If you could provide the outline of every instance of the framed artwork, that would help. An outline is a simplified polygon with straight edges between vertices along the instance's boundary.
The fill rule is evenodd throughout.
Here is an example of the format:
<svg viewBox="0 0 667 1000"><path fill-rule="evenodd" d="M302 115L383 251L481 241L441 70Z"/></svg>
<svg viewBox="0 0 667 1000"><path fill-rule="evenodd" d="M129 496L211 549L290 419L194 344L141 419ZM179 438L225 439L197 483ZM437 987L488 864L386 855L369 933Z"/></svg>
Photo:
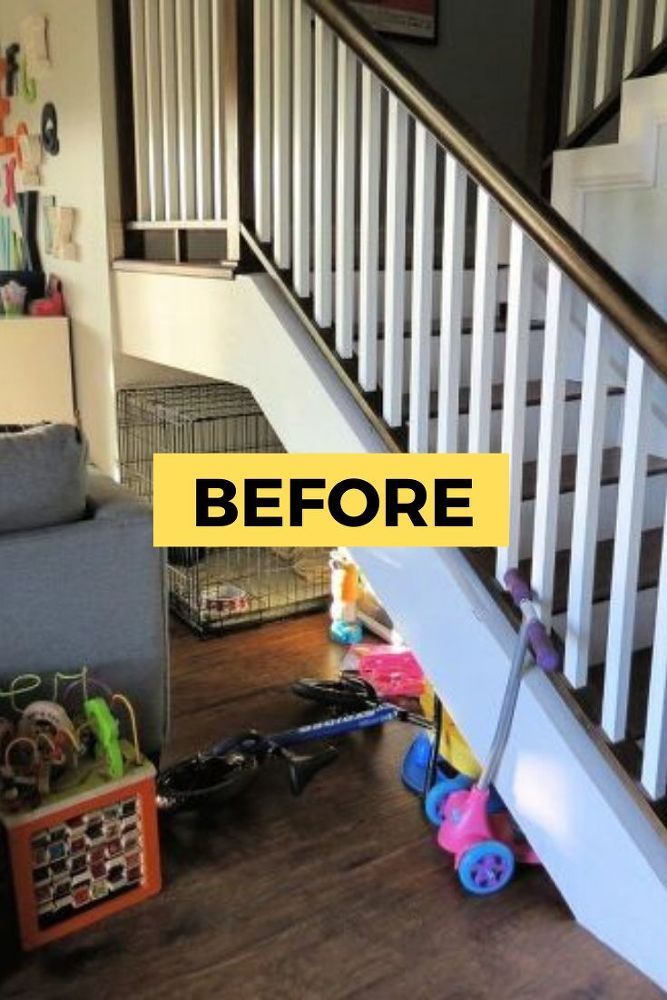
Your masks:
<svg viewBox="0 0 667 1000"><path fill-rule="evenodd" d="M377 31L415 41L433 43L437 42L437 18L438 0L354 0L352 5L371 25Z"/></svg>

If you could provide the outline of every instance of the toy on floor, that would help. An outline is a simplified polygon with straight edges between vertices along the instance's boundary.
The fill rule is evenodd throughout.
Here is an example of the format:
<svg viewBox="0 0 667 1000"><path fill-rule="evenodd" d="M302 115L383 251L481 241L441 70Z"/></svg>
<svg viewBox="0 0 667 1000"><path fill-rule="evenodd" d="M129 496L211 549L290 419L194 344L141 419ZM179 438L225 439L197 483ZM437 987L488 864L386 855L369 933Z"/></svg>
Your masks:
<svg viewBox="0 0 667 1000"><path fill-rule="evenodd" d="M430 723L421 715L382 700L367 682L359 678L345 677L337 681L300 680L291 686L294 694L334 711L332 718L267 736L251 730L236 735L161 772L158 778L158 808L166 812L208 806L228 800L243 791L268 759L279 758L287 764L292 792L299 795L316 772L337 758L337 749L330 744L311 754L300 753L293 748L312 742L318 743L357 731L380 726L393 721L407 722L415 725L430 727Z"/></svg>
<svg viewBox="0 0 667 1000"><path fill-rule="evenodd" d="M427 686L422 669L413 653L405 647L378 643L354 644L342 660L342 670L347 673L355 673L369 682L381 697L397 697L420 698L424 695Z"/></svg>
<svg viewBox="0 0 667 1000"><path fill-rule="evenodd" d="M75 676L56 675L49 698L26 702L45 682L32 674L15 680L6 692L0 692L0 704L9 702L9 709L0 721L0 820L6 831L22 945L27 951L69 934L156 893L161 886L154 768L140 753L134 708L123 694L112 694L105 685L91 679L85 669ZM129 716L132 742L121 739L118 707ZM60 681L70 682L61 695Z"/></svg>
<svg viewBox="0 0 667 1000"><path fill-rule="evenodd" d="M492 813L489 808L491 785L500 764L510 732L528 651L532 649L537 666L545 671L554 671L559 664L559 657L538 617L529 587L513 569L505 575L505 586L522 614L522 621L505 692L489 757L476 783L470 789L453 791L436 783L429 793L432 808L441 819L437 837L439 846L453 855L461 884L468 891L477 895L489 895L503 889L512 878L516 862L535 864L540 861L517 827L508 811Z"/></svg>
<svg viewBox="0 0 667 1000"><path fill-rule="evenodd" d="M352 561L339 550L332 552L330 561L332 600L330 611L331 620L330 635L333 640L344 645L351 645L359 643L363 636L362 628L357 618L357 604L359 593L358 569Z"/></svg>

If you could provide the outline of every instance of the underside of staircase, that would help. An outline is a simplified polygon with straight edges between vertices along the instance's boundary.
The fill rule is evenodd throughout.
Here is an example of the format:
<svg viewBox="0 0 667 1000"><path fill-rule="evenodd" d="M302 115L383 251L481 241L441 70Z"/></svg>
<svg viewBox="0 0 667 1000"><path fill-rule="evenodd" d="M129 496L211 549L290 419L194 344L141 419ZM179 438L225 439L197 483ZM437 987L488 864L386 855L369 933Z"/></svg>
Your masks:
<svg viewBox="0 0 667 1000"><path fill-rule="evenodd" d="M563 653L563 673L551 680L532 670L525 678L506 758L498 775L498 787L577 918L667 988L667 962L651 943L667 918L667 586L667 547L663 543L667 497L667 327L659 314L559 215L498 162L459 117L379 40L346 4L325 0L281 0L212 4L225 18L211 27L190 4L179 5L175 23L138 0L128 0L133 86L127 120L133 120L135 172L129 234L167 234L176 248L173 276L119 263L116 284L120 348L127 353L249 386L289 451L506 452L510 463L510 541L506 550L353 549L353 553L479 757L487 752L518 625L500 581L512 565L530 580L541 615ZM196 229L218 229L226 240L226 282L213 282L191 266L176 277L182 246ZM157 44L173 34L177 73ZM190 111L212 124L212 132L193 129ZM195 34L194 55L182 41Z"/></svg>

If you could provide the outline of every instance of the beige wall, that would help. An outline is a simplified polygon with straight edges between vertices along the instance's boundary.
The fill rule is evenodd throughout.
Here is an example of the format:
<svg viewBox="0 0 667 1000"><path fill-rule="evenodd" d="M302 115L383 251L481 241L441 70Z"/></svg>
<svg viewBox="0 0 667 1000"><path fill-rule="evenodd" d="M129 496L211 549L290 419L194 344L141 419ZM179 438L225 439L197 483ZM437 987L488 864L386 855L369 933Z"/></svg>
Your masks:
<svg viewBox="0 0 667 1000"><path fill-rule="evenodd" d="M72 322L74 357L78 402L95 461L108 471L114 468L116 456L113 361L107 213L117 217L117 207L113 200L117 172L113 154L113 87L111 33L111 0L0 0L0 42L3 47L18 39L21 19L28 13L42 13L48 16L52 69L38 84L38 98L32 105L20 97L14 99L9 127L24 120L32 131L38 131L42 107L46 101L53 101L58 111L61 148L59 157L44 157L42 194L53 194L60 205L77 209L75 236L78 252L77 261L62 261L43 255L43 267L62 278Z"/></svg>

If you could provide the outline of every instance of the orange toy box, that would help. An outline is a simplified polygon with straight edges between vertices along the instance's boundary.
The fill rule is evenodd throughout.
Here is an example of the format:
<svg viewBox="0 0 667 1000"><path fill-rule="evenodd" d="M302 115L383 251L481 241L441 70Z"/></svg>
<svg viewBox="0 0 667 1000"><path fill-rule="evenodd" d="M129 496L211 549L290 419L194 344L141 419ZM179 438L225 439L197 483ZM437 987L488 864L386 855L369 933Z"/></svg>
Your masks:
<svg viewBox="0 0 667 1000"><path fill-rule="evenodd" d="M155 790L155 770L149 762L134 766L123 778L102 783L98 790L73 795L66 800L42 806L25 813L0 815L7 837L21 940L24 949L30 950L79 930L157 893L161 885Z"/></svg>

